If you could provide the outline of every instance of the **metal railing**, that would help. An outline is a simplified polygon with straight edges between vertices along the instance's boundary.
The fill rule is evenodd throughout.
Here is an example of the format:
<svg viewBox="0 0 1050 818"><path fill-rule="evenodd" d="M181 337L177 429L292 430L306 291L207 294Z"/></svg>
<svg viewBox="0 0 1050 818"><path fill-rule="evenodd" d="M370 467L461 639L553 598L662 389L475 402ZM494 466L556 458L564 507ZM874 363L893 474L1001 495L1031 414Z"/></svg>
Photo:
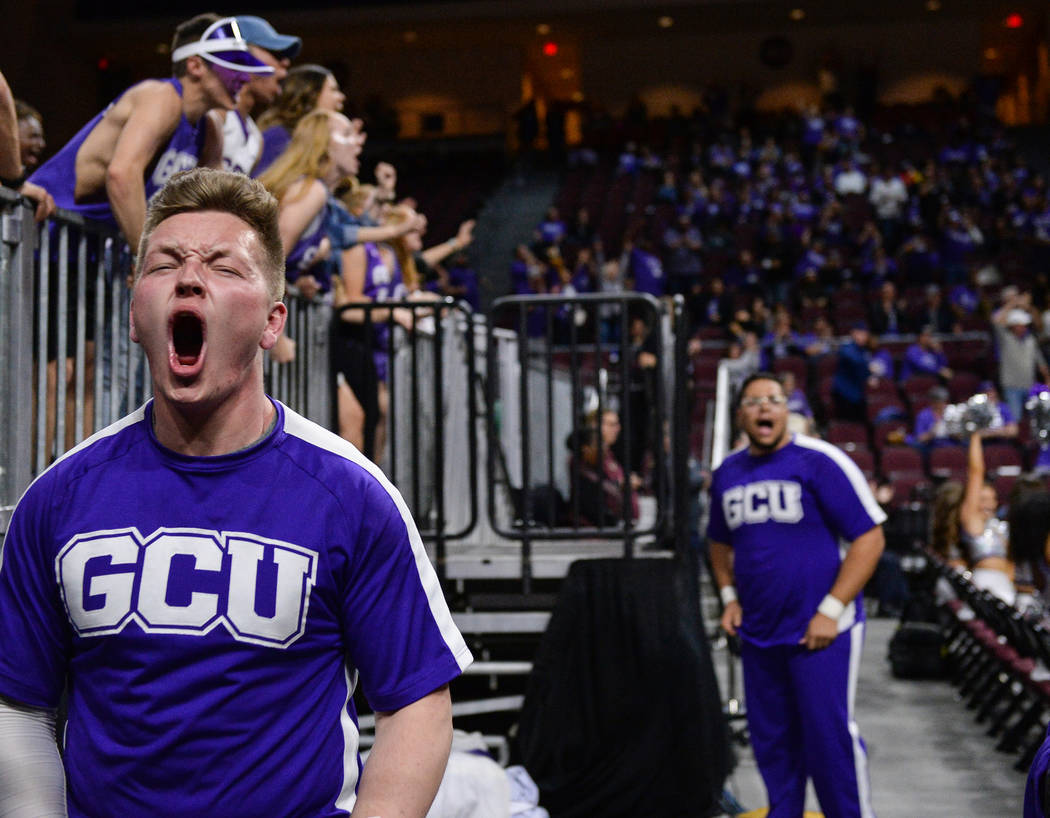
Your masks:
<svg viewBox="0 0 1050 818"><path fill-rule="evenodd" d="M333 369L337 369L340 345L359 347L357 355L349 356L376 377L375 390L385 392L386 412L367 395L355 395L364 408L366 419L362 432L364 453L380 464L393 484L398 487L412 512L422 537L433 545L432 557L440 579L445 580L446 543L468 537L478 521L478 417L475 319L467 304L447 298L439 301L407 300L349 304L336 310L331 335ZM345 378L336 389L353 389ZM385 437L380 441L380 424L385 424Z"/></svg>
<svg viewBox="0 0 1050 818"><path fill-rule="evenodd" d="M671 526L672 488L684 508L688 449L688 418L685 371L685 339L671 329L682 324L682 301L667 304L640 293L618 295L544 296L514 296L497 299L491 308L487 363L488 405L488 485L504 485L512 498L510 520L497 509L495 491L489 494L489 521L499 536L521 542L523 591L530 591L532 546L535 541L622 540L624 557L634 556L638 541L673 538L677 545L688 539L677 523ZM632 472L651 475L645 499L652 502L644 514L631 489ZM609 411L617 413L621 432L606 439L601 430ZM518 343L500 346L496 340L497 327L508 327ZM624 472L617 486L616 465ZM605 468L610 453L617 463Z"/></svg>
<svg viewBox="0 0 1050 818"><path fill-rule="evenodd" d="M0 188L0 339L5 353L0 359L0 531L6 531L8 515L31 480L62 454L140 405L151 396L151 383L144 354L129 338L130 259L127 247L114 228L60 209L43 224L34 223L32 210L12 191ZM265 363L267 391L297 411L327 426L330 420L331 397L328 352L330 306L289 297L288 334L297 340L296 358L290 364Z"/></svg>
<svg viewBox="0 0 1050 818"><path fill-rule="evenodd" d="M577 542L571 553L585 552L587 540L621 541L628 557L646 542L687 542L676 507L684 507L684 464L689 444L684 339L672 329L682 325L681 302L660 302L643 295L518 298L499 299L488 322L453 299L356 304L336 310L322 301L305 301L291 293L287 334L297 343L291 363L264 362L267 392L319 424L339 432L339 382L334 375L337 353L356 312L365 362L385 350L388 443L371 453L406 499L443 580L448 546L458 541L457 557L496 545L521 547L521 575L527 592L532 570L531 543L538 540ZM113 229L61 211L40 226L16 195L1 191L2 227L0 257L0 340L6 352L0 363L0 533L6 530L7 516L30 481L66 450L128 413L150 397L150 380L142 350L129 340L128 250ZM617 452L627 474L633 469L653 475L636 518L629 492L623 492L610 518L587 519L581 496L580 444L587 428L607 407L618 410L622 426ZM646 327L652 338L646 351L631 344L632 321ZM414 319L398 325L394 310L410 313ZM634 364L639 351L652 356L642 368ZM594 437L601 461L609 445ZM609 338L598 335L603 321Z"/></svg>

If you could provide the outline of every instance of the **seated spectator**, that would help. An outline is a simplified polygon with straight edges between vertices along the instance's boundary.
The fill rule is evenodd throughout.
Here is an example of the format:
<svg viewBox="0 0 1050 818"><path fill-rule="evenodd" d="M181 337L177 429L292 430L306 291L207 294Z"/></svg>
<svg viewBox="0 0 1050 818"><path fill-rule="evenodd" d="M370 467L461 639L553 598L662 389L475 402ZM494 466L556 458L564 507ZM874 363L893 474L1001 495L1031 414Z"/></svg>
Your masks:
<svg viewBox="0 0 1050 818"><path fill-rule="evenodd" d="M787 409L789 413L788 422L789 431L804 434L810 434L813 427L814 415L804 390L798 386L794 373L790 371L785 371L779 376L787 399Z"/></svg>
<svg viewBox="0 0 1050 818"><path fill-rule="evenodd" d="M315 110L341 112L346 98L331 71L319 65L307 64L290 69L282 85L281 92L271 107L260 116L258 125L262 132L263 148L254 170L255 176L260 176L286 149L296 126L301 119Z"/></svg>
<svg viewBox="0 0 1050 818"><path fill-rule="evenodd" d="M689 294L700 291L702 267L699 254L702 247L702 241L699 229L692 223L690 213L683 208L676 223L665 230L662 239L662 250L668 277L668 289L670 294Z"/></svg>
<svg viewBox="0 0 1050 818"><path fill-rule="evenodd" d="M909 315L909 324L913 327L921 327L928 326L936 333L943 334L957 331L958 322L950 306L944 301L942 289L938 284L931 284L926 287L924 295L924 304Z"/></svg>
<svg viewBox="0 0 1050 818"><path fill-rule="evenodd" d="M961 210L953 208L943 214L941 230L941 263L945 282L949 285L955 285L965 280L968 267L977 251L984 243L983 233L974 221L973 214L970 208Z"/></svg>
<svg viewBox="0 0 1050 818"><path fill-rule="evenodd" d="M225 169L251 176L263 149L263 136L252 116L253 110L270 106L281 92L281 83L287 75L290 62L300 52L301 38L278 34L266 20L256 16L242 15L235 18L241 35L249 45L249 50L256 59L272 68L274 73L254 78L242 87L236 98L236 107L231 110L210 112L222 134L222 162Z"/></svg>
<svg viewBox="0 0 1050 818"><path fill-rule="evenodd" d="M867 324L857 323L850 329L850 340L838 348L838 358L832 385L832 392L835 403L836 415L839 419L862 421L866 421L866 410L865 391L870 372L871 351L868 347L870 337Z"/></svg>
<svg viewBox="0 0 1050 818"><path fill-rule="evenodd" d="M774 361L790 356L796 355L802 351L802 338L793 330L790 312L781 304L774 310L773 327L762 339L763 351L762 369L772 370Z"/></svg>
<svg viewBox="0 0 1050 818"><path fill-rule="evenodd" d="M925 375L934 376L946 381L952 377L952 371L947 365L947 359L932 326L926 325L920 331L916 342L908 347L901 362L900 376L903 381L914 375Z"/></svg>
<svg viewBox="0 0 1050 818"><path fill-rule="evenodd" d="M1018 422L1007 404L1001 400L997 386L991 381L986 380L980 383L978 394L983 394L987 396L989 404L993 412L993 419L990 426L985 432L985 436L989 438L1016 438L1019 433Z"/></svg>
<svg viewBox="0 0 1050 818"><path fill-rule="evenodd" d="M718 276L713 276L708 280L707 285L692 301L694 305L692 312L695 319L700 326L710 326L727 328L733 314L733 299L726 291L723 279Z"/></svg>
<svg viewBox="0 0 1050 818"><path fill-rule="evenodd" d="M871 353L871 358L869 362L869 369L871 378L893 380L895 376L895 365L891 353L884 347L880 346L880 338L872 332L869 337L869 343L868 347Z"/></svg>
<svg viewBox="0 0 1050 818"><path fill-rule="evenodd" d="M827 317L822 312L814 318L811 331L800 336L800 343L807 357L814 359L829 355L836 351L838 343L831 324Z"/></svg>
<svg viewBox="0 0 1050 818"><path fill-rule="evenodd" d="M606 410L602 413L599 426L585 425L570 435L567 445L571 452L569 463L570 484L577 493L575 497L585 521L596 527L616 526L624 520L625 505L632 521L638 518L638 502L635 492L643 483L634 473L628 479L614 453L621 429L618 412Z"/></svg>
<svg viewBox="0 0 1050 818"><path fill-rule="evenodd" d="M915 419L913 431L907 438L907 442L924 452L928 452L932 448L943 445L957 445L958 441L949 436L946 422L944 418L944 412L948 403L948 392L943 386L934 386L929 390L928 395L929 404L918 412Z"/></svg>
<svg viewBox="0 0 1050 818"><path fill-rule="evenodd" d="M881 287L884 282L895 280L899 274L899 268L897 262L887 251L885 247L880 244L873 248L871 256L863 259L860 268L860 277L866 287Z"/></svg>
<svg viewBox="0 0 1050 818"><path fill-rule="evenodd" d="M904 301L898 297L896 286L892 281L883 281L879 288L878 297L869 309L870 328L876 334L882 336L892 336L903 334L906 330L906 306Z"/></svg>

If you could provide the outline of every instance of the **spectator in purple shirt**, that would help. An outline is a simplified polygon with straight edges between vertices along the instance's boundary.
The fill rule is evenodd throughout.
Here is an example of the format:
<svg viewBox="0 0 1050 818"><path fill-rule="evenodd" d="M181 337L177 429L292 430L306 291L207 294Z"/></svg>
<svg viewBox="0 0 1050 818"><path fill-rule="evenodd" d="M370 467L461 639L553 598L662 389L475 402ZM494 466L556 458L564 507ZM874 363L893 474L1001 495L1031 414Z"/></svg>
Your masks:
<svg viewBox="0 0 1050 818"><path fill-rule="evenodd" d="M948 398L948 391L943 386L934 386L928 392L929 405L925 407L917 414L912 434L907 437L907 443L925 452L932 448L943 445L952 445L958 442L948 436L947 428L944 418L944 412L947 406Z"/></svg>
<svg viewBox="0 0 1050 818"><path fill-rule="evenodd" d="M535 240L542 245L557 245L567 236L567 226L560 216L558 208L551 205L547 210L544 219L537 227L535 231Z"/></svg>
<svg viewBox="0 0 1050 818"><path fill-rule="evenodd" d="M908 347L901 363L901 376L902 380L914 375L933 375L945 380L949 379L953 375L952 371L947 365L947 359L932 326L926 325L921 329L916 343Z"/></svg>

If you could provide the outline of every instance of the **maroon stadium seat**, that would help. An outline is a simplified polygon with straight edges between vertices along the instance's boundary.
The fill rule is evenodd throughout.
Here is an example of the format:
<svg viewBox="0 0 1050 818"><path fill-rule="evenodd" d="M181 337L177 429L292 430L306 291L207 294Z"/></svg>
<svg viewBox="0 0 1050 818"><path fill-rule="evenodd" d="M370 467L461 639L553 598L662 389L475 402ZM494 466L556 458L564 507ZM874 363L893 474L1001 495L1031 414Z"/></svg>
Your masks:
<svg viewBox="0 0 1050 818"><path fill-rule="evenodd" d="M941 445L933 448L929 454L929 472L932 477L962 480L965 479L967 468L967 450L961 445Z"/></svg>
<svg viewBox="0 0 1050 818"><path fill-rule="evenodd" d="M866 426L861 422L833 419L828 422L827 432L825 436L826 440L837 445L848 443L867 446L868 434Z"/></svg>

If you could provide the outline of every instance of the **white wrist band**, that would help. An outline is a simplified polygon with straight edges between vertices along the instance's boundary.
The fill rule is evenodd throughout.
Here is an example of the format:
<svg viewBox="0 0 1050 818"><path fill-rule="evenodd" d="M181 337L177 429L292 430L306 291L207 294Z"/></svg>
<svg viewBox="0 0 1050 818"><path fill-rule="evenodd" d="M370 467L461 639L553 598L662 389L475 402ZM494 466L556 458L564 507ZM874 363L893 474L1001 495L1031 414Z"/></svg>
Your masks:
<svg viewBox="0 0 1050 818"><path fill-rule="evenodd" d="M830 594L827 594L819 604L817 612L833 620L838 621L844 611L845 607L844 603Z"/></svg>
<svg viewBox="0 0 1050 818"><path fill-rule="evenodd" d="M735 588L733 585L722 586L719 592L723 605L725 606L738 600Z"/></svg>

